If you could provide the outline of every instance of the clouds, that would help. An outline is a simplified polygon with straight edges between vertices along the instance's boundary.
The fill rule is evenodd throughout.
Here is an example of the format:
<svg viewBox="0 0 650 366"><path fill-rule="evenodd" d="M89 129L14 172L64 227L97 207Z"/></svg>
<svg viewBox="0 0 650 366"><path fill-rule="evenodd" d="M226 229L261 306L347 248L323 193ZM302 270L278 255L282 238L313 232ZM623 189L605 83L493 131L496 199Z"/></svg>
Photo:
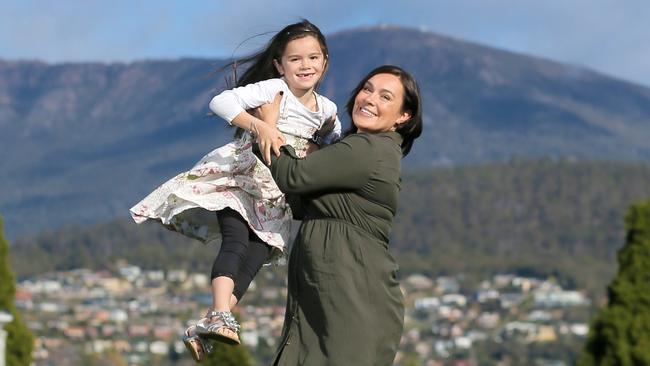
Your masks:
<svg viewBox="0 0 650 366"><path fill-rule="evenodd" d="M345 29L382 23L425 28L432 31L497 47L585 66L650 86L650 28L646 24L650 16L650 6L642 0L611 1L601 0L555 0L533 1L509 0L419 0L356 2L337 0L270 1L264 0L165 2L151 0L129 1L94 1L72 0L60 2L27 0L14 0L4 5L0 17L0 57L12 59L40 59L53 62L95 60L108 61L150 58L205 57L228 57L241 41L256 34L277 30L304 17L319 25L327 35ZM265 43L268 36L247 41L239 52L249 52Z"/></svg>

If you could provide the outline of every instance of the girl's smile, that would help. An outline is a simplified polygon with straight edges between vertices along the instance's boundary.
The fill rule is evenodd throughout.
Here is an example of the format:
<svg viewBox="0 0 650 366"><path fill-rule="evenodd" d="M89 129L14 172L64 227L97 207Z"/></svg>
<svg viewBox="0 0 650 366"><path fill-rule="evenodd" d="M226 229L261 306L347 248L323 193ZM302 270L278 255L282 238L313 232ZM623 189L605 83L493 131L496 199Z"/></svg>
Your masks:
<svg viewBox="0 0 650 366"><path fill-rule="evenodd" d="M298 97L312 92L318 82L321 78L325 69L326 64L326 60L319 42L314 36L305 36L288 42L283 54L279 60L273 60L278 71L285 79L291 91Z"/></svg>

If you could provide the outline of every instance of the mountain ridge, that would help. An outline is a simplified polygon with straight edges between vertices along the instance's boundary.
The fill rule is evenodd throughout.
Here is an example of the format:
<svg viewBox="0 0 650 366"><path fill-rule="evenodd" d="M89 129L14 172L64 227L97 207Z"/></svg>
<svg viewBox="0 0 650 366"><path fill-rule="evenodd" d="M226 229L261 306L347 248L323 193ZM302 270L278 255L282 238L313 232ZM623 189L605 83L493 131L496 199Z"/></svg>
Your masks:
<svg viewBox="0 0 650 366"><path fill-rule="evenodd" d="M221 74L213 74L227 61L218 59L183 58L179 60L142 60L126 63L70 63L50 64L39 62L0 61L0 145L10 159L0 159L1 180L0 212L6 216L7 237L12 238L69 223L90 223L126 214L129 207L153 188L178 172L187 169L205 153L229 140L233 134L223 121L206 116L210 98L225 87ZM332 63L319 91L337 103L341 119L348 124L343 107L350 91L362 76L375 66L386 63L398 64L413 73L421 86L424 107L424 132L404 162L407 167L482 163L507 160L513 157L527 158L554 157L582 160L650 161L650 89L604 76L589 70L404 27L372 27L338 32L328 37Z"/></svg>

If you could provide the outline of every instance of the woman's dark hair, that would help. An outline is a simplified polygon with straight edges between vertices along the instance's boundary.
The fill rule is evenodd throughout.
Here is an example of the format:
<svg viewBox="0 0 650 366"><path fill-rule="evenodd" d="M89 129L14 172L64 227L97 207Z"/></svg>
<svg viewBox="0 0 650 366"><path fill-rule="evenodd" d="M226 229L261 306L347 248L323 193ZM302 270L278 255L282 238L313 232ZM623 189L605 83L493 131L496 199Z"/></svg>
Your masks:
<svg viewBox="0 0 650 366"><path fill-rule="evenodd" d="M301 22L290 24L274 35L262 51L253 54L232 62L225 65L221 70L233 69L233 75L228 87L239 87L269 79L281 77L273 62L275 60L279 63L288 43L296 39L312 36L318 40L326 63L322 74L324 75L328 65L327 61L329 53L325 38L319 28L304 18ZM246 70L241 77L237 78L237 69L241 66L246 66ZM245 130L238 127L235 133L235 137L240 137Z"/></svg>
<svg viewBox="0 0 650 366"><path fill-rule="evenodd" d="M421 135L422 129L422 111L420 91L416 81L410 74L398 66L390 65L384 65L376 68L363 78L357 86L351 93L350 97L346 105L347 112L351 119L352 123L350 129L344 135L348 135L357 131L352 116L356 97L369 79L378 74L390 74L399 78L404 89L404 95L402 103L402 112L410 112L410 119L400 124L396 127L396 131L402 136L403 140L401 146L403 157L409 153L415 139Z"/></svg>

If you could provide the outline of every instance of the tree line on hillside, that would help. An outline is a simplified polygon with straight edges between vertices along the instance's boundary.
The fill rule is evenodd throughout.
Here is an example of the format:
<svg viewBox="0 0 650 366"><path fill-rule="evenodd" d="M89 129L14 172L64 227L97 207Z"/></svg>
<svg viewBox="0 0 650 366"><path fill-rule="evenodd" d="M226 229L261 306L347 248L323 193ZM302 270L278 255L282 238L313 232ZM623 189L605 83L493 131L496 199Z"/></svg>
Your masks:
<svg viewBox="0 0 650 366"><path fill-rule="evenodd" d="M472 166L443 167L404 172L398 212L391 240L392 251L401 263L402 272L420 271L432 274L459 273L480 276L507 271L535 275L554 275L566 284L586 287L597 292L614 273L616 251L621 245L624 231L622 218L629 204L650 196L650 166L618 163L557 161L548 159L537 161L514 161ZM127 218L85 227L72 226L17 240L12 252L13 266L20 277L48 271L78 268L111 268L119 258L146 268L184 268L208 272L216 246L202 244L166 230L154 223L137 226Z"/></svg>
<svg viewBox="0 0 650 366"><path fill-rule="evenodd" d="M402 268L435 273L458 273L475 274L482 277L486 274L509 271L527 275L555 276L567 286L577 285L599 292L603 284L614 272L616 250L622 245L624 232L623 219L625 211L633 202L650 197L650 167L642 164L634 165L609 162L578 162L546 159L538 161L511 161L502 163L460 167L453 167L414 172L404 176L399 212L392 237L392 243L400 257Z"/></svg>

